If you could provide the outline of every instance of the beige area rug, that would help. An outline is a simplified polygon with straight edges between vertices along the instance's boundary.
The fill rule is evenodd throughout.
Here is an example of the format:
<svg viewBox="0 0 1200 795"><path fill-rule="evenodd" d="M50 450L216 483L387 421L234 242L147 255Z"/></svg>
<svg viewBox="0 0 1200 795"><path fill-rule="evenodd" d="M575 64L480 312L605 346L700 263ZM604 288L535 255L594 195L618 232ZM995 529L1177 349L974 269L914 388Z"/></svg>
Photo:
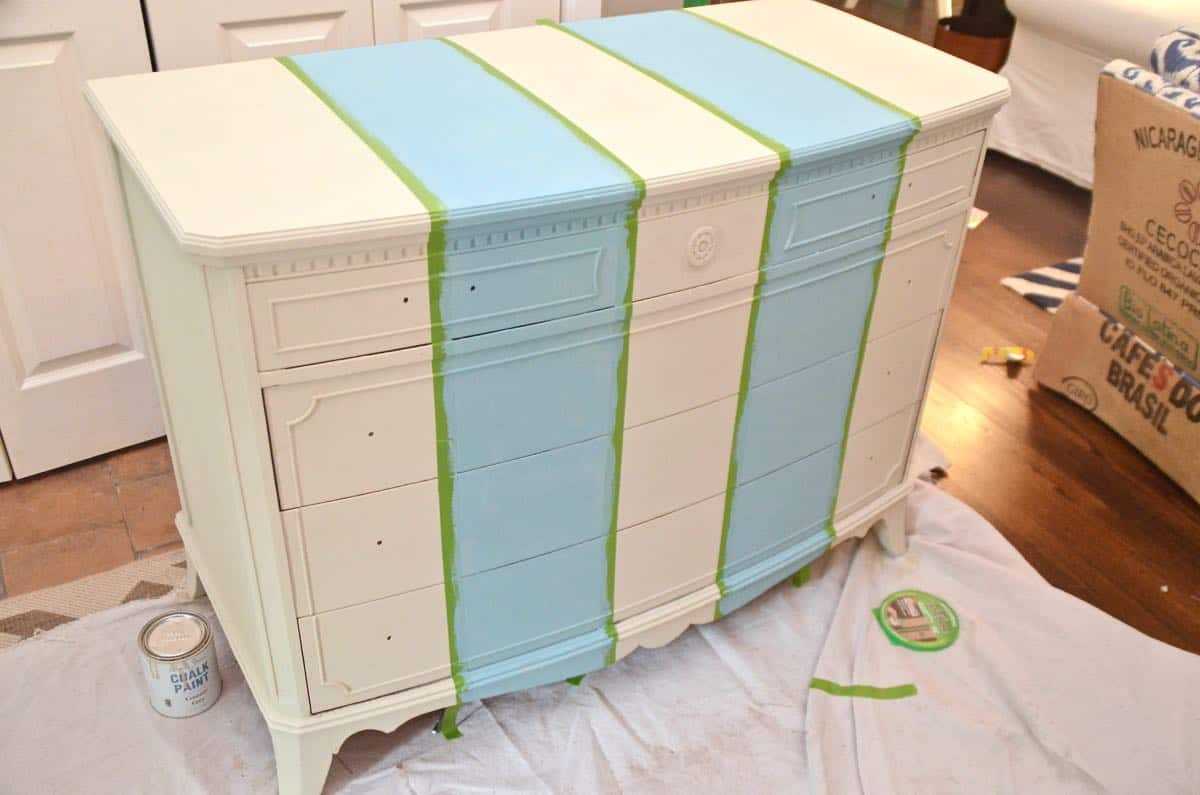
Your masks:
<svg viewBox="0 0 1200 795"><path fill-rule="evenodd" d="M6 598L0 600L0 652L28 638L84 616L106 610L131 601L160 597L178 588L184 579L186 567L184 550L173 551L141 559L109 571L57 586Z"/></svg>

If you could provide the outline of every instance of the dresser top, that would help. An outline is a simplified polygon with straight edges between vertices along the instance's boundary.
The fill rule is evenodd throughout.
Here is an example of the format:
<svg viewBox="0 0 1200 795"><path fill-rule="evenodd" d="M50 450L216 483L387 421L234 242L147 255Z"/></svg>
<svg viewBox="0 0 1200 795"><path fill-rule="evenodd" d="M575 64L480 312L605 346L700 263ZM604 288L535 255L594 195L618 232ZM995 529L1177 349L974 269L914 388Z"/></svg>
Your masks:
<svg viewBox="0 0 1200 795"><path fill-rule="evenodd" d="M91 81L86 91L105 127L185 251L210 258L244 258L316 246L345 246L425 234L433 221L453 227L514 223L520 219L629 203L746 179L764 182L781 169L880 146L894 149L918 131L995 110L1009 96L1006 80L905 37L810 0L757 0L702 8L539 26L407 43Z"/></svg>

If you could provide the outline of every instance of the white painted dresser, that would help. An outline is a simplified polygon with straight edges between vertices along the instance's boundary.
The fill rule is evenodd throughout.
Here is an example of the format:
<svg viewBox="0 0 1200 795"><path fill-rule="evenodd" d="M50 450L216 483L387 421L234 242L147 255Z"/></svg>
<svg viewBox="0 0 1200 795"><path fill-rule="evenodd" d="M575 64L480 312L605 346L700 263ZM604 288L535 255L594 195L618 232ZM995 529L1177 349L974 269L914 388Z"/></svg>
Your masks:
<svg viewBox="0 0 1200 795"><path fill-rule="evenodd" d="M1004 80L838 11L804 0L758 0L698 10L649 14L96 81L88 93L115 146L138 259L147 320L182 496L179 530L273 735L282 791L319 792L332 754L351 732L390 729L419 714L450 707L442 730L451 736L458 703L582 675L739 608L843 539L877 528L889 549L903 550L907 464L983 154L986 125L1008 94Z"/></svg>

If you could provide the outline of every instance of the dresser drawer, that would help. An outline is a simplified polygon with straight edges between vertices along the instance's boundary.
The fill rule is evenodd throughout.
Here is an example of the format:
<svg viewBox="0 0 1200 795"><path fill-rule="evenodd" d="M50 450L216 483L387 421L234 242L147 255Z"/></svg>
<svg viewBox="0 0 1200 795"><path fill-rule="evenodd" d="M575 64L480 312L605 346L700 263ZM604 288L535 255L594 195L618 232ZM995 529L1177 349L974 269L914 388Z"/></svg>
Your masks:
<svg viewBox="0 0 1200 795"><path fill-rule="evenodd" d="M904 223L941 208L962 201L969 201L973 195L975 179L984 150L986 131L980 131L933 147L921 148L919 135L908 153L896 205L894 224Z"/></svg>
<svg viewBox="0 0 1200 795"><path fill-rule="evenodd" d="M293 590L298 615L308 616L442 583L443 576L437 481L432 481L287 511L282 516Z"/></svg>
<svg viewBox="0 0 1200 795"><path fill-rule="evenodd" d="M724 490L726 486L738 396L733 395L702 407L627 429L624 434L618 514L618 528L625 528L674 511L710 497Z"/></svg>
<svg viewBox="0 0 1200 795"><path fill-rule="evenodd" d="M259 370L267 370L308 364L430 343L431 339L428 264L424 256L406 261L323 273L248 282L247 289ZM523 243L475 248L459 240L462 250L447 252L445 273L439 280L441 317L447 338L454 339L579 314L615 305L623 296L629 268L625 225L612 216L609 225L584 234L564 235Z"/></svg>
<svg viewBox="0 0 1200 795"><path fill-rule="evenodd" d="M388 694L434 681L450 675L449 645L443 585L439 584L400 595L299 619L299 632L311 708L314 713Z"/></svg>
<svg viewBox="0 0 1200 795"><path fill-rule="evenodd" d="M937 212L925 218L895 227L887 248L877 288L869 334L872 339L886 335L946 306L960 243L965 233L970 204L960 204Z"/></svg>
<svg viewBox="0 0 1200 795"><path fill-rule="evenodd" d="M724 492L675 512L621 530L617 534L614 591L614 621L620 621L715 583L724 514L725 496Z"/></svg>
<svg viewBox="0 0 1200 795"><path fill-rule="evenodd" d="M280 505L286 509L433 479L437 474L432 376L429 348L425 348L292 371L293 382L265 387L263 393ZM347 372L346 364L369 369Z"/></svg>
<svg viewBox="0 0 1200 795"><path fill-rule="evenodd" d="M607 538L600 538L499 568L455 580L457 610L455 628L457 651L470 686L475 684L471 671L602 629L609 616Z"/></svg>
<svg viewBox="0 0 1200 795"><path fill-rule="evenodd" d="M263 371L430 343L430 316L427 264L423 257L403 262L247 283L247 290L258 368Z"/></svg>
<svg viewBox="0 0 1200 795"><path fill-rule="evenodd" d="M443 366L444 398L449 425L449 459L457 473L612 434L615 418L616 366L622 347L620 310L615 309L448 342ZM437 474L433 386L429 348L382 354L291 371L287 383L263 389L281 506L287 508L351 496L434 478Z"/></svg>
<svg viewBox="0 0 1200 795"><path fill-rule="evenodd" d="M938 311L887 335L870 341L865 348L856 394L854 399L850 430L853 433L875 424L911 403L921 401L942 313Z"/></svg>
<svg viewBox="0 0 1200 795"><path fill-rule="evenodd" d="M888 489L901 483L907 465L908 453L919 412L919 405L910 405L879 422L851 435L847 441L842 473L838 494L836 513L839 517L863 507Z"/></svg>
<svg viewBox="0 0 1200 795"><path fill-rule="evenodd" d="M630 328L625 425L630 427L703 405L738 392L756 274L752 272L714 284L634 303Z"/></svg>
<svg viewBox="0 0 1200 795"><path fill-rule="evenodd" d="M839 173L827 178L790 185L786 174L781 182L771 234L769 262L776 263L837 247L857 239L885 233L890 216L893 227L971 197L984 138L982 132L906 154L902 173L894 156L868 166ZM890 212L893 194L896 198L895 212Z"/></svg>
<svg viewBox="0 0 1200 795"><path fill-rule="evenodd" d="M763 181L739 191L725 191L732 195L647 198L640 213L633 295L635 301L717 281L757 270L765 227L768 202L767 181Z"/></svg>

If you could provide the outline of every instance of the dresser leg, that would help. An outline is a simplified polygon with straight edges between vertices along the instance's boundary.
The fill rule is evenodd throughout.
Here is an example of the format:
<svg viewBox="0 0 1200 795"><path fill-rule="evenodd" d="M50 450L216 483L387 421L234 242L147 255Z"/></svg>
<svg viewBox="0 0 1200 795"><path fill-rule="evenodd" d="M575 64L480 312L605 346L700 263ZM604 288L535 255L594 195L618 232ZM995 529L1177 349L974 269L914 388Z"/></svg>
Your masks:
<svg viewBox="0 0 1200 795"><path fill-rule="evenodd" d="M192 559L188 554L186 561L185 577L180 586L179 597L179 601L191 601L199 598L205 595L204 588Z"/></svg>
<svg viewBox="0 0 1200 795"><path fill-rule="evenodd" d="M877 538L880 544L889 555L896 556L903 555L908 549L906 518L906 500L899 500L888 508L874 526Z"/></svg>
<svg viewBox="0 0 1200 795"><path fill-rule="evenodd" d="M272 730L271 735L275 756L279 795L320 795L324 787L332 759L344 738L340 733L335 735L324 732L296 733Z"/></svg>

